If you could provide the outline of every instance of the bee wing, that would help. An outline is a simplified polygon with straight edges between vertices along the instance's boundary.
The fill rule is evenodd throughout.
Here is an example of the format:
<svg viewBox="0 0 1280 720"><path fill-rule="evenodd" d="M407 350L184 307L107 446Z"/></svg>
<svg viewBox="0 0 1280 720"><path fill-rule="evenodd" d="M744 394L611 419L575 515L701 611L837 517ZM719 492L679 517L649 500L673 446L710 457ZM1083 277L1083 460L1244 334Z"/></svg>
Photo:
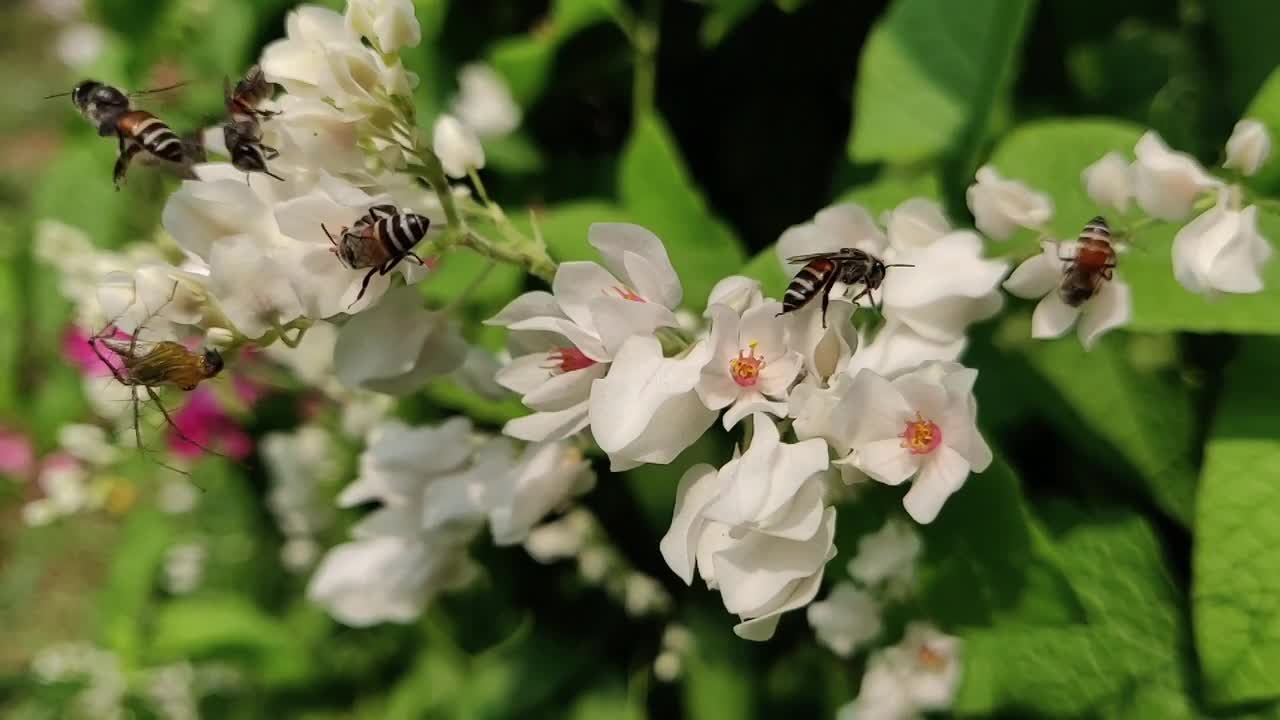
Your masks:
<svg viewBox="0 0 1280 720"><path fill-rule="evenodd" d="M822 253L815 253L786 257L786 263L806 263L818 259L829 259L839 257L841 253L835 252L826 252Z"/></svg>

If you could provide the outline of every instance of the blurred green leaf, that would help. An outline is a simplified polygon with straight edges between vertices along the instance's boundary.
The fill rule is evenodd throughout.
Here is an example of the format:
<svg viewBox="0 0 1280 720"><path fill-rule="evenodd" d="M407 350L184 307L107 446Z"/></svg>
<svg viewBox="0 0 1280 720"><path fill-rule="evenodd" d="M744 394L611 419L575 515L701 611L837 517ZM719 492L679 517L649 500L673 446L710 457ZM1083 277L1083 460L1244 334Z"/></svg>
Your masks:
<svg viewBox="0 0 1280 720"><path fill-rule="evenodd" d="M1185 665L1189 662L1188 631L1182 612L1183 601L1166 568L1156 536L1146 522L1136 515L1090 513L1086 523L1085 514L1060 506L1057 520L1069 518L1070 527L1061 530L1054 555L1082 605L1088 623L1056 626L1004 625L965 633L965 670L955 709L962 714L989 714L1001 711L1059 717L1142 718L1198 718L1185 678Z"/></svg>
<svg viewBox="0 0 1280 720"><path fill-rule="evenodd" d="M223 594L207 594L174 600L162 605L155 615L151 633L150 653L154 662L168 662L185 659L228 659L245 661L253 669L256 679L271 684L293 684L305 676L311 663L306 649L280 620L262 612L241 595Z"/></svg>
<svg viewBox="0 0 1280 720"><path fill-rule="evenodd" d="M1023 181L1053 197L1056 211L1048 229L1058 238L1075 238L1089 217L1105 213L1088 198L1081 181L1082 170L1111 150L1130 156L1142 129L1127 123L1104 120L1048 120L1025 125L1008 135L993 154L992 162L1005 176ZM1211 300L1187 291L1178 284L1172 272L1171 248L1177 226L1159 224L1141 231L1132 239L1132 250L1120 260L1117 276L1131 284L1133 300L1132 330L1154 332L1181 331L1204 332L1280 333L1280 313L1273 298L1266 293L1251 295L1227 295ZM1259 214L1261 231L1269 237L1280 237L1280 217L1264 211ZM1036 250L1031 233L1024 233L1021 241L1004 246L1009 254L1029 255ZM1269 263L1264 276L1269 287L1280 283L1280 263Z"/></svg>
<svg viewBox="0 0 1280 720"><path fill-rule="evenodd" d="M117 247L125 238L123 233L128 219L129 206L113 188L111 176L116 156L116 142L114 138L102 138L83 133L70 138L62 151L40 177L35 187L31 202L31 214L38 219L53 218L84 229L96 244L102 247Z"/></svg>
<svg viewBox="0 0 1280 720"><path fill-rule="evenodd" d="M491 260L472 252L452 252L439 259L437 264L420 286L425 297L435 306L443 307L456 300L466 293L464 307L486 317L493 314L521 292L524 275L519 268L503 264L496 264L486 272Z"/></svg>
<svg viewBox="0 0 1280 720"><path fill-rule="evenodd" d="M661 537L670 525L679 480L690 467L703 462L718 468L731 458L732 452L728 438L718 433L709 432L705 434L668 465L642 465L625 473L626 483L654 538Z"/></svg>
<svg viewBox="0 0 1280 720"><path fill-rule="evenodd" d="M653 231L663 240L684 288L684 306L701 311L712 286L730 270L740 266L744 258L744 252L740 242L730 229L714 215L691 177L669 130L659 117L649 115L638 118L620 160L618 184L622 204L638 223Z"/></svg>
<svg viewBox="0 0 1280 720"><path fill-rule="evenodd" d="M127 662L137 662L144 652L142 626L151 616L151 602L157 576L165 554L175 534L169 518L157 511L148 509L136 509L128 515L112 559L106 583L100 594L96 609L98 642L116 653ZM135 462L148 462L142 458Z"/></svg>
<svg viewBox="0 0 1280 720"><path fill-rule="evenodd" d="M744 642L732 632L733 619L720 608L705 610L690 604L686 614L686 624L696 639L692 649L685 658L685 675L683 685L683 695L686 717L690 720L717 720L728 718L747 720L757 716L756 709L761 706L761 688L752 680L755 676Z"/></svg>
<svg viewBox="0 0 1280 720"><path fill-rule="evenodd" d="M1280 67L1266 77L1267 78L1250 103L1244 117L1261 121L1268 129L1272 138L1280 138ZM1274 194L1280 191L1280 162L1276 162L1276 153L1273 152L1269 160L1249 182L1251 186Z"/></svg>
<svg viewBox="0 0 1280 720"><path fill-rule="evenodd" d="M719 44L737 25L743 21L760 6L763 0L712 0L708 5L707 11L700 30L701 41L705 46L712 47Z"/></svg>
<svg viewBox="0 0 1280 720"><path fill-rule="evenodd" d="M1196 477L1193 454L1196 441L1195 408L1191 391L1180 376L1137 367L1133 362L1132 342L1122 335L1105 336L1091 352L1084 351L1074 337L1046 343L1037 341L1024 352L1027 360L1053 387L1057 395L1040 391L1033 397L1043 414L1062 434L1075 440L1074 448L1123 474L1125 463L1138 473L1140 481L1159 507L1185 527L1191 524L1195 505Z"/></svg>
<svg viewBox="0 0 1280 720"><path fill-rule="evenodd" d="M132 45L139 46L144 45L148 36L171 9L172 0L153 0L143 9L133 0L97 0L94 4L97 16L105 27L126 37Z"/></svg>
<svg viewBox="0 0 1280 720"><path fill-rule="evenodd" d="M849 157L858 162L884 161L902 164L918 162L956 149L960 144L975 145L983 139L993 108L1003 103L1016 75L1017 53L1034 6L1033 0L973 0L961 3L945 0L897 0L873 28L861 55L855 92L855 118L849 144Z"/></svg>
<svg viewBox="0 0 1280 720"><path fill-rule="evenodd" d="M545 160L542 152L529 136L519 129L513 133L500 137L486 139L483 144L486 156L487 165L500 171L516 174L534 174L543 168Z"/></svg>
<svg viewBox="0 0 1280 720"><path fill-rule="evenodd" d="M591 224L599 222L635 222L634 218L624 209L607 200L581 199L537 210L534 214L538 228L553 258L560 262L580 260L599 261L599 255L588 243L588 231ZM525 232L531 232L531 227L526 216L515 218Z"/></svg>
<svg viewBox="0 0 1280 720"><path fill-rule="evenodd" d="M1280 22L1280 7L1270 0L1232 0L1228 2L1207 2L1200 6L1206 14L1209 26L1218 41L1211 46L1222 53L1226 72L1225 89L1229 105L1228 112L1237 112L1244 108L1266 79L1280 64L1280 45L1275 42L1276 25Z"/></svg>
<svg viewBox="0 0 1280 720"><path fill-rule="evenodd" d="M543 26L526 35L506 38L495 44L488 52L488 62L507 80L513 96L521 106L527 108L540 96L548 82L557 50L568 39L588 26L612 18L618 18L621 11L618 0L556 0Z"/></svg>
<svg viewBox="0 0 1280 720"><path fill-rule="evenodd" d="M1280 386L1268 379L1280 374L1280 338L1248 338L1228 369L1225 387L1215 415L1206 450L1195 528L1193 587L1196 638L1207 696L1216 704L1239 704L1280 698L1280 558L1275 552L1280 540L1280 494L1280 437L1277 433L1277 409L1280 405Z"/></svg>

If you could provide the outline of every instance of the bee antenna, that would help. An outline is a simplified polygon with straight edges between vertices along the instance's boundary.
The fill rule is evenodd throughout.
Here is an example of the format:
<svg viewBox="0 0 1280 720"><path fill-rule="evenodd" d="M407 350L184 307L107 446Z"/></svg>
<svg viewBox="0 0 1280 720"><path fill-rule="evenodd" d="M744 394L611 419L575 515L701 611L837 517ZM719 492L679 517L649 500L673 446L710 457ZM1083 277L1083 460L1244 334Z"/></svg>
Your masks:
<svg viewBox="0 0 1280 720"><path fill-rule="evenodd" d="M885 266L886 268L897 267L915 267L915 264L886 264Z"/></svg>
<svg viewBox="0 0 1280 720"><path fill-rule="evenodd" d="M275 174L264 168L262 171L265 174L279 181L284 182L285 180L284 178Z"/></svg>
<svg viewBox="0 0 1280 720"><path fill-rule="evenodd" d="M72 92L67 92L46 96L42 99L46 100L69 96L73 94L73 90Z"/></svg>
<svg viewBox="0 0 1280 720"><path fill-rule="evenodd" d="M172 85L128 93L129 97L134 97L165 92L185 86L187 83L184 81Z"/></svg>

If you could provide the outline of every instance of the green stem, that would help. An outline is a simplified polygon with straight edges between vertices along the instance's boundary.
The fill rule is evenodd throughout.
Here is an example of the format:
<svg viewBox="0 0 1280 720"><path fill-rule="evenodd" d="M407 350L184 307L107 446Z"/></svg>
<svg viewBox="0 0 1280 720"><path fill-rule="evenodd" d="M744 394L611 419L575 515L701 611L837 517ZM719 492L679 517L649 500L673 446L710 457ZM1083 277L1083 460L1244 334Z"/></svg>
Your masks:
<svg viewBox="0 0 1280 720"><path fill-rule="evenodd" d="M525 243L499 245L473 232L466 232L457 243L499 262L515 265L540 278L549 284L553 282L556 271L556 263L546 254L545 249L537 247L530 240Z"/></svg>
<svg viewBox="0 0 1280 720"><path fill-rule="evenodd" d="M648 0L645 5L644 17L635 22L629 35L634 49L633 116L638 119L653 112L655 105L656 72L661 4L660 0Z"/></svg>

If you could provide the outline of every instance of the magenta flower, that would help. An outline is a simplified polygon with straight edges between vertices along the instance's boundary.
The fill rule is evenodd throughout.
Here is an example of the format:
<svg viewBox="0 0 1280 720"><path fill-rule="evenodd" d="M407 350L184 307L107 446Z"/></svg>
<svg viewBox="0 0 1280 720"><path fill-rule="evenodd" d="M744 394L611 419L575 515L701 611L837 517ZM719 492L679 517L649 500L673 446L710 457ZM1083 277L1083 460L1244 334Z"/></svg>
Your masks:
<svg viewBox="0 0 1280 720"><path fill-rule="evenodd" d="M102 377L111 376L113 367L117 369L121 368L121 361L114 353L104 350L103 355L111 365L104 364L103 361L89 344L90 336L78 327L71 324L63 334L62 350L65 359L89 377ZM111 338L128 341L131 336L116 329Z"/></svg>
<svg viewBox="0 0 1280 720"><path fill-rule="evenodd" d="M29 438L23 433L4 429L0 429L0 474L19 479L29 477L35 468L35 454L33 446Z"/></svg>
<svg viewBox="0 0 1280 720"><path fill-rule="evenodd" d="M172 417L177 431L171 428L169 435L169 448L176 456L191 459L199 457L208 449L236 460L244 460L252 451L253 443L250 437L222 407L210 387L202 386L189 393L187 401Z"/></svg>

